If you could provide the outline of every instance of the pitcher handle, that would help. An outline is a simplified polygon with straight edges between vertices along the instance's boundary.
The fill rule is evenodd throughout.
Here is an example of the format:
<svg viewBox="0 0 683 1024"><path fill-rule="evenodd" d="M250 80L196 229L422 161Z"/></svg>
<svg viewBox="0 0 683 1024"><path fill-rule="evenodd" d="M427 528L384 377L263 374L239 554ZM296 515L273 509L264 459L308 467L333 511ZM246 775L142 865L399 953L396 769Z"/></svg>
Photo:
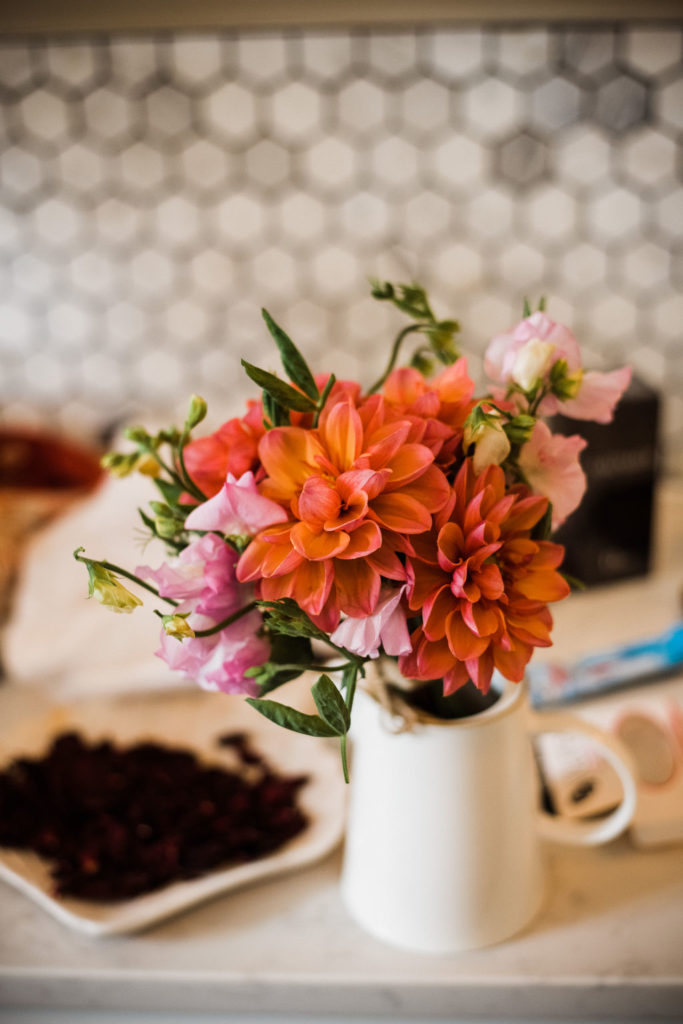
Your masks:
<svg viewBox="0 0 683 1024"><path fill-rule="evenodd" d="M622 833L631 823L636 809L637 795L636 780L638 771L628 749L616 738L609 735L578 716L562 711L530 711L531 734L580 732L589 736L601 747L601 753L616 771L623 788L623 801L608 815L595 821L571 819L549 814L543 811L539 812L539 833L543 838L556 842L587 846L599 845L608 842Z"/></svg>

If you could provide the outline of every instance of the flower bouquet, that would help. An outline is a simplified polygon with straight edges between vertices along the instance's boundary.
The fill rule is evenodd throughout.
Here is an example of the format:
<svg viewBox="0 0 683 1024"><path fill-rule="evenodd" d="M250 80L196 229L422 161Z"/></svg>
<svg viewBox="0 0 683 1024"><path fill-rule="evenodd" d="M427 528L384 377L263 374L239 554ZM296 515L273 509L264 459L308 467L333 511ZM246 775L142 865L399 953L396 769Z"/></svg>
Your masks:
<svg viewBox="0 0 683 1024"><path fill-rule="evenodd" d="M577 507L586 485L578 459L585 441L552 433L542 418L556 413L607 423L630 379L630 369L586 373L574 335L546 315L543 301L534 313L526 302L522 322L491 340L484 359L491 386L479 397L457 344L458 323L437 318L422 287L374 282L373 298L396 307L409 319L394 341L385 373L365 391L359 382L314 375L287 333L264 311L264 321L278 348L287 380L241 360L245 371L261 392L242 417L229 420L208 437L191 436L206 414L205 401L193 396L184 427L151 434L140 426L125 432L133 450L105 455L104 464L117 477L137 470L150 475L160 494L140 516L150 534L164 542L169 556L158 568L140 564L133 572L75 551L88 570L90 595L116 611L128 613L143 602L120 582L128 578L162 604L160 658L205 689L243 694L256 710L283 727L315 736L339 737L346 778L346 740L356 688L368 662L382 655L396 660L406 688L448 701L465 686L486 694L495 669L510 681L520 682L535 647L550 646L552 620L548 604L566 597L571 587L560 571L564 549L550 540L551 531ZM311 667L321 672L311 691L318 714L306 714L267 695ZM397 368L398 356L411 336L418 342L407 363Z"/></svg>

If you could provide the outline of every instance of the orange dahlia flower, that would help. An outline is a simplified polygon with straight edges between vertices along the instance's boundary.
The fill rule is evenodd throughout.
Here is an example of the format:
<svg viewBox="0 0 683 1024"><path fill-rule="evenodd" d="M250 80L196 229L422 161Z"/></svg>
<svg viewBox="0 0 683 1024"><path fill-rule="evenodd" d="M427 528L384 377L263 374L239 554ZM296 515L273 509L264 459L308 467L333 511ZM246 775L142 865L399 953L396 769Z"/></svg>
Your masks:
<svg viewBox="0 0 683 1024"><path fill-rule="evenodd" d="M339 401L326 404L318 428L284 427L269 430L259 444L260 459L266 475L259 487L262 494L287 508L293 519L261 530L243 554L236 571L241 582L257 581L261 598L272 600L291 596L323 630L332 631L338 624L341 612L357 617L373 613L379 596L381 577L404 581L405 569L396 552L412 550L405 537L431 529L432 515L446 503L451 490L442 471L433 465L433 454L426 446L408 441L412 423L405 421L384 422L384 403L381 395L357 410L351 397L342 395Z"/></svg>
<svg viewBox="0 0 683 1024"><path fill-rule="evenodd" d="M569 594L569 586L557 571L564 554L563 546L531 538L532 530L547 510L547 498L532 496L527 488L518 486L506 491L504 471L493 465L476 477L470 459L465 460L456 478L451 499L436 518L431 532L413 539L414 554L407 559L409 608L421 614L422 624L411 634L412 652L399 660L402 673L408 678L423 680L443 678L446 696L470 679L486 693L495 667L509 680L521 681L534 647L550 645L552 618L546 603L558 600Z"/></svg>

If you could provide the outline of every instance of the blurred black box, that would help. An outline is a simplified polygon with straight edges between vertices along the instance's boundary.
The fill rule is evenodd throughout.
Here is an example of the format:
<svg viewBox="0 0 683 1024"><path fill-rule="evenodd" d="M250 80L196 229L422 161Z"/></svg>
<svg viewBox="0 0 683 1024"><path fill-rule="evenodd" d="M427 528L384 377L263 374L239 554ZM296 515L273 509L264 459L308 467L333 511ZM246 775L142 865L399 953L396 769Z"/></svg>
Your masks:
<svg viewBox="0 0 683 1024"><path fill-rule="evenodd" d="M645 574L649 571L652 557L655 490L658 471L660 402L658 394L641 380L634 379L617 407L612 423L602 425L558 416L551 421L551 429L562 434L580 434L588 443L581 455L581 463L587 478L587 491L580 506L554 535L552 539L566 546L566 555L562 570L589 586Z"/></svg>

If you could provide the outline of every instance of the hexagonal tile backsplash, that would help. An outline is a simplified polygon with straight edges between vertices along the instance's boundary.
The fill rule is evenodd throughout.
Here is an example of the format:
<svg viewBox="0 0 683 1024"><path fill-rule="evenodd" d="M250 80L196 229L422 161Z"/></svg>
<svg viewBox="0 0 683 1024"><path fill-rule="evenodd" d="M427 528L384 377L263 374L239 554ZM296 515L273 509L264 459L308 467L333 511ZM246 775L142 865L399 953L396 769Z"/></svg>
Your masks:
<svg viewBox="0 0 683 1024"><path fill-rule="evenodd" d="M258 311L263 304L284 323L315 365L369 380L378 373L395 320L368 297L367 276L417 279L429 286L438 310L459 316L475 373L487 339L519 317L523 296L548 295L551 314L571 324L584 344L589 364L602 369L626 360L665 396L664 424L669 467L683 471L683 201L681 139L683 132L683 30L679 25L607 27L440 28L385 32L364 30L5 42L0 47L0 100L5 110L0 135L0 395L4 420L45 421L92 435L129 416L182 415L189 392L203 393L212 403L212 424L238 410L249 389L238 364L241 354L269 366L276 362Z"/></svg>

